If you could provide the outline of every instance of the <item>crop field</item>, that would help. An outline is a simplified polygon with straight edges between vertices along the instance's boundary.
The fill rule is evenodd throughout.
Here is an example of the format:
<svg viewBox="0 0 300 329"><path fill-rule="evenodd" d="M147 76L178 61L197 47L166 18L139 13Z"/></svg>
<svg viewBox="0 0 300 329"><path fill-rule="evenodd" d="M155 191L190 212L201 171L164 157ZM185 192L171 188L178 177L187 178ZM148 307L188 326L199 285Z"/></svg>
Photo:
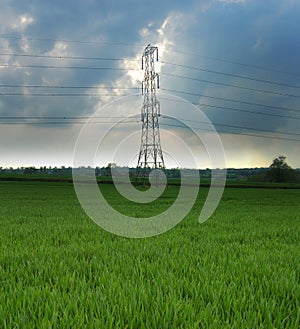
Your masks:
<svg viewBox="0 0 300 329"><path fill-rule="evenodd" d="M197 202L186 218L173 229L162 235L146 239L129 239L113 235L98 227L83 211L76 197L72 184L53 182L10 182L0 181L0 328L138 328L296 328L300 326L300 189L273 189L227 188L214 215L204 224L198 224L197 219L208 189L201 188ZM178 193L178 186L168 187L162 198L149 205L137 206L118 195L112 185L104 185L100 188L114 208L130 215L153 214L167 208Z"/></svg>

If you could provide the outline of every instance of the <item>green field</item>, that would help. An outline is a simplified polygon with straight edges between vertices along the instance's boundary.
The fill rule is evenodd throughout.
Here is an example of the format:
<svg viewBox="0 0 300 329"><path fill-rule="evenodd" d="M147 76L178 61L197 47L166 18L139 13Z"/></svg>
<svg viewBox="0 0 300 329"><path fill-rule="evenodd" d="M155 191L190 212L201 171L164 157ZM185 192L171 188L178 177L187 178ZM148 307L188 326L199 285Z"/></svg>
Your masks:
<svg viewBox="0 0 300 329"><path fill-rule="evenodd" d="M197 222L197 216L208 189L202 188L197 203L186 218L175 228L162 235L146 239L129 239L116 236L104 231L90 220L79 205L72 184L53 182L9 182L1 181L0 186L1 205L0 212L0 328L188 328L300 328L300 189L268 189L226 188L220 204L212 218L200 226ZM163 197L154 203L140 207L136 206L117 195L112 185L103 185L102 189L110 203L119 210L130 215L151 214L166 208L177 194L177 187L168 187Z"/></svg>

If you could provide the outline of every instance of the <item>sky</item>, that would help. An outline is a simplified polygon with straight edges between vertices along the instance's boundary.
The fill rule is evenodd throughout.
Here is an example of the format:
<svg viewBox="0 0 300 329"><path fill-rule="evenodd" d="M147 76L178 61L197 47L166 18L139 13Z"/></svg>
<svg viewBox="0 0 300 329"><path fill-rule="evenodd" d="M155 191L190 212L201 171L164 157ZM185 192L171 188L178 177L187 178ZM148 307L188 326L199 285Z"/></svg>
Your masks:
<svg viewBox="0 0 300 329"><path fill-rule="evenodd" d="M103 166L113 161L120 165L135 166L140 145L141 123L139 117L143 100L141 85L143 78L141 59L145 47L149 44L158 47L159 60L155 67L159 75L160 85L157 96L161 104L160 130L162 147L167 167L194 166L185 162L186 156L182 148L188 148L195 158L195 165L200 168L213 167L211 159L221 151L213 144L205 145L212 137L202 120L209 120L218 134L223 145L227 168L268 167L277 155L284 155L292 168L300 168L300 33L300 2L296 0L251 0L121 1L88 0L84 1L26 1L0 0L1 9L0 14L0 167L53 166L73 166L74 150L84 128L86 151L97 140L94 161L95 165ZM76 159L76 164L89 165L83 153L82 159Z"/></svg>

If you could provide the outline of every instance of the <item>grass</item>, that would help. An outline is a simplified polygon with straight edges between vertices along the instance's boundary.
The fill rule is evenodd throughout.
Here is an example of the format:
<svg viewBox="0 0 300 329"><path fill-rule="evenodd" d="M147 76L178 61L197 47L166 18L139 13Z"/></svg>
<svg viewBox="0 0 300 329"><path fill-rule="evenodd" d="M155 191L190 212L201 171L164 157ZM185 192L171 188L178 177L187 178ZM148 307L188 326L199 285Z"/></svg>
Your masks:
<svg viewBox="0 0 300 329"><path fill-rule="evenodd" d="M109 234L92 222L81 209L71 184L66 183L28 182L0 182L0 328L295 328L299 328L300 320L300 268L300 191L277 189L226 189L220 205L212 218L202 225L197 224L198 210L204 200L208 189L203 188L197 203L186 218L176 227L163 235L147 239L128 239ZM166 207L177 193L177 187L169 187L161 200L142 208L133 205L117 195L112 185L106 185L102 187L108 201L121 211L136 215L143 211L152 214Z"/></svg>

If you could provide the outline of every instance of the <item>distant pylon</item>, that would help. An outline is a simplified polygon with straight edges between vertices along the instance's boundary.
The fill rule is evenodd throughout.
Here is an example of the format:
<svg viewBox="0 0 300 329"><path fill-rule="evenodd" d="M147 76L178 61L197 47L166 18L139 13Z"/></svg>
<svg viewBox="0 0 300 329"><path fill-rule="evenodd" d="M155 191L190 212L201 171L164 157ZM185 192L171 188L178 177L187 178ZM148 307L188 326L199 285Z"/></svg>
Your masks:
<svg viewBox="0 0 300 329"><path fill-rule="evenodd" d="M159 87L159 77L155 70L155 61L158 61L158 48L149 44L145 49L142 58L142 69L144 69L144 78L142 84L142 93L144 97L141 113L142 129L141 138L141 142L136 173L136 176L146 178L152 169L161 169L165 168L164 160L161 145L159 128L160 104L156 96L156 91Z"/></svg>

